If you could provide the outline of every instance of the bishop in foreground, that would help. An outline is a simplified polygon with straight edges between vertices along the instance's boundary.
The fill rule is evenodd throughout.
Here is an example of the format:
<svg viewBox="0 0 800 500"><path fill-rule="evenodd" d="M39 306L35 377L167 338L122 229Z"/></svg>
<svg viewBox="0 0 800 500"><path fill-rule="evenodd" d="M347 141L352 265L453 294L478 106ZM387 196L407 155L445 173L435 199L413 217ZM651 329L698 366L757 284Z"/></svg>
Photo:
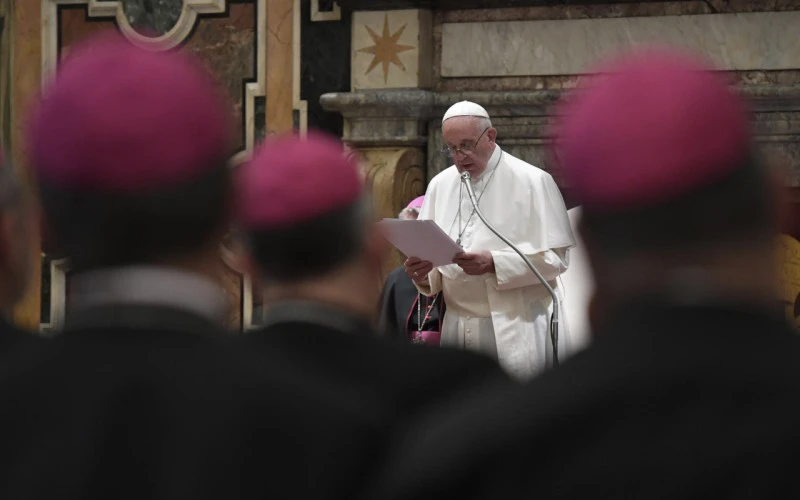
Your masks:
<svg viewBox="0 0 800 500"><path fill-rule="evenodd" d="M557 279L568 267L568 252L575 242L563 198L551 175L505 152L496 143L496 132L486 110L478 104L463 101L452 106L443 117L442 130L445 147L442 152L454 160L454 164L431 180L418 218L433 220L465 250L449 265L433 269L431 263L412 256L404 262L406 271L421 292L429 296L442 291L448 308L443 321L441 346L478 351L496 359L509 374L520 379L530 378L547 366L553 355L548 334L552 303L549 293L520 257L491 231L479 218L461 181L461 173L468 172L479 207L491 224L524 252L558 293ZM563 327L558 350L563 353L568 342Z"/></svg>

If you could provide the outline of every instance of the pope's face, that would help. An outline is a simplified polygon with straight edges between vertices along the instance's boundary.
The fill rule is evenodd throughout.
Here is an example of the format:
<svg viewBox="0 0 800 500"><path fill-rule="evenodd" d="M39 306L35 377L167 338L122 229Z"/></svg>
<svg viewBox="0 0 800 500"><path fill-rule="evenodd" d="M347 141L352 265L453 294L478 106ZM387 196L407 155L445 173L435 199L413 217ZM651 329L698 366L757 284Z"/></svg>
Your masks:
<svg viewBox="0 0 800 500"><path fill-rule="evenodd" d="M451 150L450 154L460 174L467 170L473 178L479 177L486 169L495 146L496 132L494 128L485 128L484 121L474 117L465 117L453 117L443 123L442 130L444 143Z"/></svg>

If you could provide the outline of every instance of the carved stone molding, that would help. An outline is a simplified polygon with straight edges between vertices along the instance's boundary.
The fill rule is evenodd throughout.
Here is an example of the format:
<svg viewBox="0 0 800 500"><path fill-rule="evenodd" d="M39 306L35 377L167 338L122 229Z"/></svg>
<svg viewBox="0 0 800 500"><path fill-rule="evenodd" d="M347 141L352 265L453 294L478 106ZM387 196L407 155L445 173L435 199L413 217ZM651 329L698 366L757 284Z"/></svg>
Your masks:
<svg viewBox="0 0 800 500"><path fill-rule="evenodd" d="M374 210L377 218L394 218L411 200L425 192L425 156L423 150L419 148L370 148L358 150L363 162L366 181L372 195ZM383 268L383 278L393 269L401 264L404 259L399 252L393 249Z"/></svg>
<svg viewBox="0 0 800 500"><path fill-rule="evenodd" d="M493 118L499 116L532 116L547 115L551 106L572 91L554 90L509 91L484 91L440 92L412 89L368 91L323 94L320 101L326 111L338 112L346 118L380 119L385 118L410 118L425 120L441 118L447 107L461 100L469 100L484 106ZM742 85L737 89L753 103L756 112L800 110L800 85Z"/></svg>
<svg viewBox="0 0 800 500"><path fill-rule="evenodd" d="M477 102L486 108L498 130L498 140L509 152L547 169L548 124L553 115L552 105L562 98L569 98L569 91L555 90L437 92L420 90L386 90L328 94L322 95L321 102L326 110L342 113L346 121L343 140L360 147L428 145L427 173L429 179L447 166L445 159L434 153L441 148L440 120L447 107L458 101L467 100ZM750 100L754 115L755 140L758 147L768 160L789 170L788 186L800 186L800 85L741 85L737 89Z"/></svg>

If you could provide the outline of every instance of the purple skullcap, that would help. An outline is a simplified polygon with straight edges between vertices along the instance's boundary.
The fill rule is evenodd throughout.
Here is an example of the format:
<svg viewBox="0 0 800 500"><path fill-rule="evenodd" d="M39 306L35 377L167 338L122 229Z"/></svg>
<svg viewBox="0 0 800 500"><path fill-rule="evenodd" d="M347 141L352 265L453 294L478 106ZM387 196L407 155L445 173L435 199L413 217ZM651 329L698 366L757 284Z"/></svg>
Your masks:
<svg viewBox="0 0 800 500"><path fill-rule="evenodd" d="M406 209L419 209L422 207L424 200L424 195L418 197L413 200L407 205Z"/></svg>
<svg viewBox="0 0 800 500"><path fill-rule="evenodd" d="M311 131L305 139L292 134L266 141L256 152L252 160L241 168L239 175L239 216L242 227L246 229L268 229L281 228L313 219L347 207L357 202L362 197L363 187L357 163L354 159L343 154L343 147L338 138Z"/></svg>
<svg viewBox="0 0 800 500"><path fill-rule="evenodd" d="M104 33L78 46L64 61L51 85L44 90L42 99L34 111L29 137L32 165L41 181L54 187L105 192L132 192L157 188L193 179L221 165L231 152L231 107L213 82L209 73L195 60L184 53L148 51L134 46L115 34Z"/></svg>
<svg viewBox="0 0 800 500"><path fill-rule="evenodd" d="M555 134L556 153L566 181L574 191L576 199L587 211L604 212L627 211L666 202L721 179L744 163L750 150L750 118L743 101L727 84L725 79L696 57L673 49L649 48L634 51L601 66L597 73L583 79L569 101L563 106Z"/></svg>

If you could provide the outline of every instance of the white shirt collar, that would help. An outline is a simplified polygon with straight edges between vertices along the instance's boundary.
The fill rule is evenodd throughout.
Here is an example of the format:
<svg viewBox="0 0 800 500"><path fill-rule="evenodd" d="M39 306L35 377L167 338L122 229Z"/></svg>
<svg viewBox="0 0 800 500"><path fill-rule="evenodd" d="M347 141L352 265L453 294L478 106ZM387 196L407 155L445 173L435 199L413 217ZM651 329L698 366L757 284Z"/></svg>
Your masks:
<svg viewBox="0 0 800 500"><path fill-rule="evenodd" d="M223 324L227 315L227 306L221 285L208 278L198 274L167 267L151 266L131 266L90 271L77 274L70 278L70 306L75 309L84 309L92 307L114 305L133 305L166 306L190 312L219 324Z"/></svg>

